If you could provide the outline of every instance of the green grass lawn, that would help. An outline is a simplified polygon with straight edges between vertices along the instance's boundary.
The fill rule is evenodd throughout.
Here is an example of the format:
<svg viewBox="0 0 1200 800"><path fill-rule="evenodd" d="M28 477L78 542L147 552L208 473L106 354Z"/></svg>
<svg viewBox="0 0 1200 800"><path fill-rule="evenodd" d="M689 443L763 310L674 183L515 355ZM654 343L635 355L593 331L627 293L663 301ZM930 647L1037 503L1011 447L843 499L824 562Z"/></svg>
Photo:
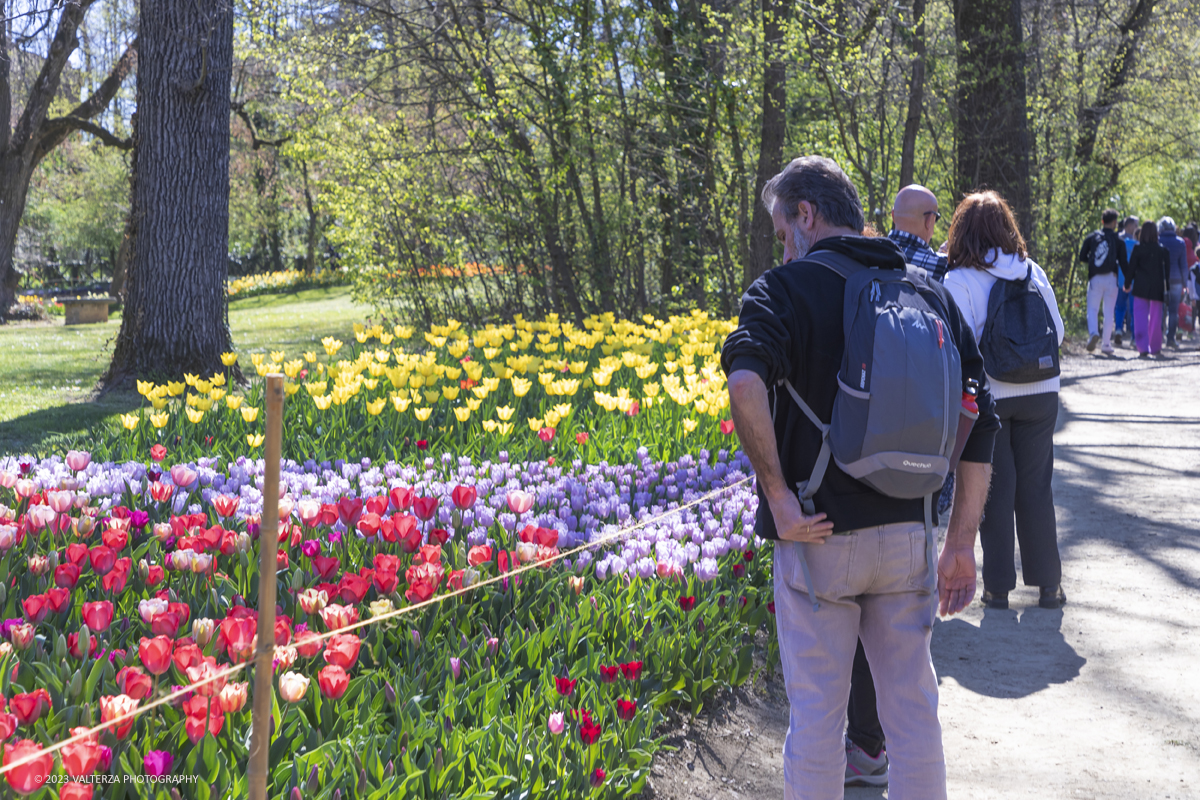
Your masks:
<svg viewBox="0 0 1200 800"><path fill-rule="evenodd" d="M0 325L0 454L40 450L67 443L100 420L140 405L140 398L130 393L113 393L93 400L95 383L108 366L120 321L116 316L107 323L65 327L60 317L51 323ZM240 299L230 303L229 316L235 348L241 354L281 349L293 356L303 349L319 349L320 339L330 335L345 339L352 337L352 324L364 320L372 310L351 300L349 287L331 287Z"/></svg>

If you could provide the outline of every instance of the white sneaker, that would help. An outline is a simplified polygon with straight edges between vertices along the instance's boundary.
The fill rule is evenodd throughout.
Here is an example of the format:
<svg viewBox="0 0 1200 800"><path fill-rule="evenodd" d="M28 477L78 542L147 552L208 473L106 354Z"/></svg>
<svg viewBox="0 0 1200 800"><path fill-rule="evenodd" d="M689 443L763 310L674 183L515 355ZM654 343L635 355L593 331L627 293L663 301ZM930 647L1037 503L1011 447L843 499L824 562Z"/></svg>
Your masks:
<svg viewBox="0 0 1200 800"><path fill-rule="evenodd" d="M872 758L861 748L846 738L845 744L846 756L845 786L886 786L888 782L888 761L886 750L881 750L877 757Z"/></svg>

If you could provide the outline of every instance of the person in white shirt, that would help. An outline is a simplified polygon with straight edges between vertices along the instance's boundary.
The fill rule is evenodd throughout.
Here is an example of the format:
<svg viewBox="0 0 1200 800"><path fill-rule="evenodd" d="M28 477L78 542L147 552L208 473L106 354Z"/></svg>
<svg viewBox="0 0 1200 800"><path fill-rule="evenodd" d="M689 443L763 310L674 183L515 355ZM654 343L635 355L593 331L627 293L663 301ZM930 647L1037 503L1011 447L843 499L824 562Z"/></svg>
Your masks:
<svg viewBox="0 0 1200 800"><path fill-rule="evenodd" d="M1028 383L1008 383L992 378L985 359L985 368L1002 427L995 440L992 486L979 532L983 550L984 606L1008 609L1008 593L1015 588L1014 535L1020 547L1024 584L1040 588L1039 606L1058 609L1067 601L1061 587L1062 572L1051 483L1053 468L1053 436L1058 410L1059 376ZM943 281L978 340L987 322L990 295L998 280L1030 280L1045 302L1060 345L1065 331L1052 287L1043 269L1031 260L1009 205L994 191L969 194L956 209L948 237L948 271Z"/></svg>

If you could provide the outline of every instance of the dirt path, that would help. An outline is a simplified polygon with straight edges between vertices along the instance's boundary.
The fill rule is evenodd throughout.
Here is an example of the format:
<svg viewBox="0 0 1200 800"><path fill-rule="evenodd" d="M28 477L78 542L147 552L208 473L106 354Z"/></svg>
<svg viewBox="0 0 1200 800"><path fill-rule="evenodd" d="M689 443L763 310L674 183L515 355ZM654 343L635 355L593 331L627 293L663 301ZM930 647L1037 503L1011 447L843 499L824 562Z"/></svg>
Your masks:
<svg viewBox="0 0 1200 800"><path fill-rule="evenodd" d="M951 797L1005 800L1065 798L1117 799L1200 798L1200 512L1200 353L1192 346L1168 361L1140 361L1126 348L1110 359L1076 353L1065 359L1056 447L1055 498L1068 604L1061 612L1038 609L1036 589L1018 587L1008 611L983 610L977 603L957 618L936 623L932 649L941 687L941 708ZM779 681L768 681L680 730L673 740L682 749L654 765L654 796L674 800L782 796L781 747L787 724L787 704ZM849 800L887 797L883 790L848 789Z"/></svg>

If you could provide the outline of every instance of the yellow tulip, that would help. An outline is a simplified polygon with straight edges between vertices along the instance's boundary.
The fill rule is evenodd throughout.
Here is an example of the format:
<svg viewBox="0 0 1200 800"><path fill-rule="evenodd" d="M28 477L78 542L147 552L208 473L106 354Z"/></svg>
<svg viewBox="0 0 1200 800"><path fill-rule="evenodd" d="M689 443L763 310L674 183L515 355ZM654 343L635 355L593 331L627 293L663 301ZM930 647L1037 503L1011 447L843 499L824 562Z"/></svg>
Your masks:
<svg viewBox="0 0 1200 800"><path fill-rule="evenodd" d="M155 386L153 382L138 380L136 382L137 390L140 395L146 396L154 390Z"/></svg>
<svg viewBox="0 0 1200 800"><path fill-rule="evenodd" d="M256 434L247 434L246 439L248 446L252 448L260 447L263 443L265 437L262 433Z"/></svg>
<svg viewBox="0 0 1200 800"><path fill-rule="evenodd" d="M151 402L152 407L157 411L161 411L166 408L168 401L165 399L155 397L157 398L152 399Z"/></svg>
<svg viewBox="0 0 1200 800"><path fill-rule="evenodd" d="M332 395L324 395L322 396L317 396L313 397L314 402L319 410L325 410L329 409L332 402Z"/></svg>
<svg viewBox="0 0 1200 800"><path fill-rule="evenodd" d="M226 379L224 375L219 373L215 373L210 379L212 386L217 387L223 387L226 383Z"/></svg>
<svg viewBox="0 0 1200 800"><path fill-rule="evenodd" d="M361 344L365 344L369 337L367 333L365 332L356 332L355 335L356 340Z"/></svg>
<svg viewBox="0 0 1200 800"><path fill-rule="evenodd" d="M483 349L483 353L486 359L491 360L495 359L499 354L501 349L498 347L486 347Z"/></svg>
<svg viewBox="0 0 1200 800"><path fill-rule="evenodd" d="M185 409L189 421L195 424L197 424L204 419L204 412L189 407Z"/></svg>
<svg viewBox="0 0 1200 800"><path fill-rule="evenodd" d="M199 376L193 374L185 373L184 377L186 385L190 386L194 386Z"/></svg>
<svg viewBox="0 0 1200 800"><path fill-rule="evenodd" d="M542 427L544 427L542 419L538 418L531 418L533 417L527 419L528 424L531 431L536 432L540 431Z"/></svg>
<svg viewBox="0 0 1200 800"><path fill-rule="evenodd" d="M428 420L432 412L432 408L426 407L414 409L414 415L418 421L422 421L423 422Z"/></svg>
<svg viewBox="0 0 1200 800"><path fill-rule="evenodd" d="M203 398L197 397L193 405L197 409L204 412L211 410L214 401L210 398Z"/></svg>
<svg viewBox="0 0 1200 800"><path fill-rule="evenodd" d="M255 366L259 366L263 364L265 356L261 353L252 353L251 358L252 364Z"/></svg>
<svg viewBox="0 0 1200 800"><path fill-rule="evenodd" d="M506 436L512 431L513 427L513 423L507 422L502 422L497 425L498 431L502 436Z"/></svg>
<svg viewBox="0 0 1200 800"><path fill-rule="evenodd" d="M328 356L333 356L343 346L343 342L332 337L326 337L322 340L322 344Z"/></svg>
<svg viewBox="0 0 1200 800"><path fill-rule="evenodd" d="M481 404L481 400L477 399L467 399L467 408L473 412L478 410Z"/></svg>
<svg viewBox="0 0 1200 800"><path fill-rule="evenodd" d="M532 386L532 381L518 377L512 377L512 384L514 395L519 398L525 396Z"/></svg>
<svg viewBox="0 0 1200 800"><path fill-rule="evenodd" d="M560 421L559 415L552 410L546 411L545 422L545 427L556 428Z"/></svg>
<svg viewBox="0 0 1200 800"><path fill-rule="evenodd" d="M259 376L265 376L271 372L271 366L266 364L261 364L256 366L256 371Z"/></svg>
<svg viewBox="0 0 1200 800"><path fill-rule="evenodd" d="M208 381L202 380L196 380L193 384L194 387L199 393L204 394L210 392L212 388L212 384Z"/></svg>
<svg viewBox="0 0 1200 800"><path fill-rule="evenodd" d="M573 407L569 404L557 404L553 407L553 411L561 418L566 418L572 413Z"/></svg>
<svg viewBox="0 0 1200 800"><path fill-rule="evenodd" d="M458 386L444 386L442 389L442 393L445 398L452 401L457 399L460 389Z"/></svg>
<svg viewBox="0 0 1200 800"><path fill-rule="evenodd" d="M487 386L476 386L471 388L471 393L480 401L486 398L489 393Z"/></svg>
<svg viewBox="0 0 1200 800"><path fill-rule="evenodd" d="M369 414L373 416L378 416L382 411L388 398L379 398L374 401L370 401L366 403L366 408Z"/></svg>
<svg viewBox="0 0 1200 800"><path fill-rule="evenodd" d="M303 355L303 357L306 362L311 364L316 362L317 354L313 351L306 351Z"/></svg>
<svg viewBox="0 0 1200 800"><path fill-rule="evenodd" d="M287 362L283 366L283 370L286 377L290 379L295 379L303 367L303 361L299 359L295 359Z"/></svg>
<svg viewBox="0 0 1200 800"><path fill-rule="evenodd" d="M238 410L244 401L244 396L229 395L225 400L227 407L231 410Z"/></svg>
<svg viewBox="0 0 1200 800"><path fill-rule="evenodd" d="M396 337L407 340L413 336L413 328L406 326L396 325L393 330Z"/></svg>
<svg viewBox="0 0 1200 800"><path fill-rule="evenodd" d="M151 424L157 429L164 427L169 422L169 414L165 412L152 415L150 417Z"/></svg>
<svg viewBox="0 0 1200 800"><path fill-rule="evenodd" d="M383 332L379 332L377 335L381 343L386 346L391 344L394 339L394 335L389 333Z"/></svg>
<svg viewBox="0 0 1200 800"><path fill-rule="evenodd" d="M396 411L401 413L407 410L411 402L409 398L402 396L393 396L391 399Z"/></svg>
<svg viewBox="0 0 1200 800"><path fill-rule="evenodd" d="M472 412L470 408L462 407L455 407L454 412L455 416L460 423L465 423L470 417Z"/></svg>
<svg viewBox="0 0 1200 800"><path fill-rule="evenodd" d="M485 432L492 433L496 431L498 424L495 420L489 420L491 419L483 421L482 426Z"/></svg>
<svg viewBox="0 0 1200 800"><path fill-rule="evenodd" d="M226 389L214 388L209 393L209 397L215 402L219 402L226 397Z"/></svg>
<svg viewBox="0 0 1200 800"><path fill-rule="evenodd" d="M284 361L285 355L284 351L272 351L270 355L272 362L278 364Z"/></svg>
<svg viewBox="0 0 1200 800"><path fill-rule="evenodd" d="M126 429L132 431L136 428L140 420L140 418L135 414L121 414L120 419L122 426Z"/></svg>
<svg viewBox="0 0 1200 800"><path fill-rule="evenodd" d="M378 384L378 379L374 378L367 379L363 379L362 383L368 391L376 391Z"/></svg>
<svg viewBox="0 0 1200 800"><path fill-rule="evenodd" d="M496 408L496 416L502 421L509 421L515 410L511 407L507 406L501 406Z"/></svg>
<svg viewBox="0 0 1200 800"><path fill-rule="evenodd" d="M259 407L245 406L240 409L240 413L243 419L247 423L251 423L255 422L259 414Z"/></svg>
<svg viewBox="0 0 1200 800"><path fill-rule="evenodd" d="M425 402L429 404L434 404L440 399L440 395L438 391L434 390L430 391L424 391Z"/></svg>
<svg viewBox="0 0 1200 800"><path fill-rule="evenodd" d="M227 367L233 366L237 361L238 355L233 352L225 352L220 355L220 359L223 365Z"/></svg>
<svg viewBox="0 0 1200 800"><path fill-rule="evenodd" d="M380 364L385 363L391 358L391 353L385 349L376 349L374 352L374 357Z"/></svg>

